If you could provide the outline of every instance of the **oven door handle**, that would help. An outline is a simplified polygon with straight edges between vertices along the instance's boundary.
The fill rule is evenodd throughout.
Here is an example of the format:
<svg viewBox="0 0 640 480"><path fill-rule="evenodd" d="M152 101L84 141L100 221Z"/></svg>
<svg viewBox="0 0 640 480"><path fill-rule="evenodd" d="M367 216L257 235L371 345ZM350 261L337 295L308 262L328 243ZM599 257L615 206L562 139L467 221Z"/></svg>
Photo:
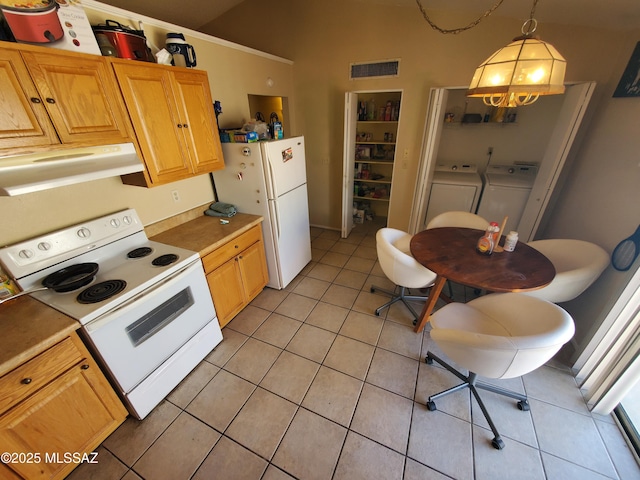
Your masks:
<svg viewBox="0 0 640 480"><path fill-rule="evenodd" d="M198 260L184 267L171 275L139 293L133 297L98 317L85 325L84 327L89 333L98 329L111 320L110 318L116 313L121 315L136 307L135 303L136 303L143 297L153 293L157 290L162 288L168 283L174 280L178 277L184 274L188 274L197 269L202 268L200 260Z"/></svg>

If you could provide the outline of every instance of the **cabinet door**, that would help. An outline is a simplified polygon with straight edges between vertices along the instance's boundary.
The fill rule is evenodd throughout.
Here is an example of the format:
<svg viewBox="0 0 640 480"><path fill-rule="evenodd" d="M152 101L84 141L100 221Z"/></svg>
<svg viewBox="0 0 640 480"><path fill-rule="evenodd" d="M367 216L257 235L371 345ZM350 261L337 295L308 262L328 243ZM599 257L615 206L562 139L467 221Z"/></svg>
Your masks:
<svg viewBox="0 0 640 480"><path fill-rule="evenodd" d="M19 147L42 146L59 144L58 138L48 116L45 108L19 52L11 50L0 49L0 149Z"/></svg>
<svg viewBox="0 0 640 480"><path fill-rule="evenodd" d="M95 363L85 361L77 365L36 393L17 405L0 418L0 444L8 452L40 453L40 462L28 463L13 463L8 466L24 478L43 478L62 477L70 472L77 464L64 462L66 452L90 452L112 432L124 420L123 407L117 401L112 391L105 392L100 384L105 380ZM59 463L51 460L52 455L59 459ZM49 461L45 463L45 455L49 455Z"/></svg>
<svg viewBox="0 0 640 480"><path fill-rule="evenodd" d="M92 56L73 56L55 52L50 53L22 52L24 60L62 143L83 143L97 145L120 143L131 140L128 120L125 115L124 106L118 92L115 80L107 62L102 57Z"/></svg>
<svg viewBox="0 0 640 480"><path fill-rule="evenodd" d="M172 73L167 69L149 67L140 62L114 63L113 65L141 149L148 174L152 184L160 184L186 178L192 175L188 154L182 140L182 125L173 95L172 84Z"/></svg>
<svg viewBox="0 0 640 480"><path fill-rule="evenodd" d="M224 164L215 114L211 97L207 74L203 71L175 71L174 76L176 83L176 98L181 109L182 131L186 145L190 155L190 159L195 173L206 173L224 168Z"/></svg>
<svg viewBox="0 0 640 480"><path fill-rule="evenodd" d="M239 257L239 266L241 271L243 283L247 299L245 300L249 302L259 294L268 282L268 272L266 264L266 259L264 250L264 246L262 242L257 242L245 250Z"/></svg>
<svg viewBox="0 0 640 480"><path fill-rule="evenodd" d="M221 327L225 326L245 305L245 296L240 269L238 263L238 257L234 257L207 275L207 279L218 318L218 321Z"/></svg>
<svg viewBox="0 0 640 480"><path fill-rule="evenodd" d="M2 463L0 463L0 478L4 480L22 480L22 478L20 477L10 469Z"/></svg>

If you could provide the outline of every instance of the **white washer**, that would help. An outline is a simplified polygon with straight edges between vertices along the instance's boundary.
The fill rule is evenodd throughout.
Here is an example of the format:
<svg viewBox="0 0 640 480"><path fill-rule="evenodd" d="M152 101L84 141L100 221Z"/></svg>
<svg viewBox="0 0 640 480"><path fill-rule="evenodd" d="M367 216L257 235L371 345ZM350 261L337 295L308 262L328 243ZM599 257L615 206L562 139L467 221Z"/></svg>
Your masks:
<svg viewBox="0 0 640 480"><path fill-rule="evenodd" d="M481 176L477 173L477 166L473 164L438 164L435 168L427 209L427 213L425 221L425 227L431 219L440 214L449 211L465 211L475 213L481 193L483 184Z"/></svg>
<svg viewBox="0 0 640 480"><path fill-rule="evenodd" d="M504 217L509 217L505 227L504 234L517 229L537 174L537 167L532 165L489 165L484 175L485 185L479 204L477 214L489 221L494 221L501 225Z"/></svg>

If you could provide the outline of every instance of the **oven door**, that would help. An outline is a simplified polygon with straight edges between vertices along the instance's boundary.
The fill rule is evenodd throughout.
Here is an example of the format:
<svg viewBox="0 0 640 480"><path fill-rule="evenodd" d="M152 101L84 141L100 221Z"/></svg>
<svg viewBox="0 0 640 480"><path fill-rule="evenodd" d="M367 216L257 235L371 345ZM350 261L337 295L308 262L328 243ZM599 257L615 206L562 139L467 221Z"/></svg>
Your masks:
<svg viewBox="0 0 640 480"><path fill-rule="evenodd" d="M216 333L222 338L202 265L200 261L193 263L121 305L84 326L85 332L105 366L125 394L129 392L186 343L205 325L213 321L216 328Z"/></svg>

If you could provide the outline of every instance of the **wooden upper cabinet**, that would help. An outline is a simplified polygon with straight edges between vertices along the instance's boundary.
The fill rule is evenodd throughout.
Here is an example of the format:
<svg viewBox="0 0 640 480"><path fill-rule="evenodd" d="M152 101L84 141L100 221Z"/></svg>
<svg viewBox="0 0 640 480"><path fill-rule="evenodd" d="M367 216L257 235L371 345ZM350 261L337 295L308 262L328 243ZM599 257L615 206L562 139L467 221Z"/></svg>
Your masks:
<svg viewBox="0 0 640 480"><path fill-rule="evenodd" d="M19 51L0 49L0 149L15 147L26 147L52 145L58 144L59 140L49 119L44 105L24 63Z"/></svg>
<svg viewBox="0 0 640 480"><path fill-rule="evenodd" d="M171 72L130 61L126 63L114 63L113 65L139 144L150 181L153 185L165 183L189 177L191 170L187 151L180 139L181 133L178 126L182 124L173 96Z"/></svg>
<svg viewBox="0 0 640 480"><path fill-rule="evenodd" d="M108 64L103 57L89 55L80 57L61 54L57 52L22 52L22 55L62 143L75 143L88 142L94 144L103 144L122 143L129 139L125 112Z"/></svg>
<svg viewBox="0 0 640 480"><path fill-rule="evenodd" d="M217 121L215 115L206 72L190 70L192 71L178 71L174 73L179 103L184 110L180 116L184 121L182 131L188 147L193 167L196 173L206 173L224 168L223 156L219 139Z"/></svg>
<svg viewBox="0 0 640 480"><path fill-rule="evenodd" d="M12 43L5 43L0 46L0 138L0 156L65 146L83 146L112 144L132 141L133 132L110 65L104 57Z"/></svg>
<svg viewBox="0 0 640 480"><path fill-rule="evenodd" d="M146 167L146 181L149 186L162 184L221 169L224 165L215 115L206 72L138 62L111 60L136 134ZM125 183L141 184L135 175L122 178Z"/></svg>

